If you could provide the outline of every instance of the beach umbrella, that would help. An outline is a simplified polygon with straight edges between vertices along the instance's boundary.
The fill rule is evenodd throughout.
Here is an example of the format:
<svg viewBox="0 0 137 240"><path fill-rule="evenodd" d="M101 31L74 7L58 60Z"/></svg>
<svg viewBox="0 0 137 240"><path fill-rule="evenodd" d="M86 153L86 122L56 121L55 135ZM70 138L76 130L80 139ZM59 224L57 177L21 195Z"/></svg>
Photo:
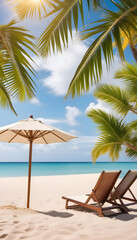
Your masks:
<svg viewBox="0 0 137 240"><path fill-rule="evenodd" d="M31 176L31 172L32 152L32 144L46 144L62 142L66 142L76 137L67 133L63 131L43 123L40 121L35 119L34 120L32 114L29 119L22 120L13 124L0 127L0 141L4 142L13 143L24 143L29 144L29 162L28 181L28 185L27 204L27 208L29 208L30 198L30 194Z"/></svg>

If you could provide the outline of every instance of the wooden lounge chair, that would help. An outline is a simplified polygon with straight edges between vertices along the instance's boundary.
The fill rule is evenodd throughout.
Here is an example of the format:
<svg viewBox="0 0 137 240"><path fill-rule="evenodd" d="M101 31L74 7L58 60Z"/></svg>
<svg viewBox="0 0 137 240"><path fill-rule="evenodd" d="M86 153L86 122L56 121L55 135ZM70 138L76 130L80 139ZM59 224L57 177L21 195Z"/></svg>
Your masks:
<svg viewBox="0 0 137 240"><path fill-rule="evenodd" d="M118 185L113 192L113 196L115 199L119 199L122 205L124 205L125 208L130 205L137 204L137 199L134 195L130 188L133 183L134 183L137 178L137 171L135 171L129 170ZM128 192L129 190L129 192L131 196L132 197L127 197L126 194ZM124 200L128 200L129 202L125 204L123 201ZM112 198L111 196L109 200L112 200ZM127 209L128 211L128 208Z"/></svg>
<svg viewBox="0 0 137 240"><path fill-rule="evenodd" d="M121 172L122 171L107 172L103 171L100 176L95 186L90 195L79 196L75 197L64 197L64 196L61 198L66 200L66 209L71 208L73 208L81 206L85 208L91 209L99 213L100 216L105 216L103 212L103 211L112 209L117 208L121 210L121 212L127 213L127 211L123 205L117 203L115 199L115 202L113 197L113 201L108 201L108 198L111 193L114 186ZM106 202L111 203L111 206L109 207L103 207L103 206ZM71 202L75 204L76 205L70 206L68 206L68 203ZM89 202L92 200L92 203Z"/></svg>

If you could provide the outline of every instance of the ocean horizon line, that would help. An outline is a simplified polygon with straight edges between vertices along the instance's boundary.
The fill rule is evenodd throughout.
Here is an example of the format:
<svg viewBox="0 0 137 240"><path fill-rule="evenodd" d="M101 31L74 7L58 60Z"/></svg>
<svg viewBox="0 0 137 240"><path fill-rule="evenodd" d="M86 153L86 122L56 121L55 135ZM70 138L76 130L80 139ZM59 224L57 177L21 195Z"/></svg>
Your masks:
<svg viewBox="0 0 137 240"><path fill-rule="evenodd" d="M137 163L137 161L131 161L133 162L129 161L124 161L126 162L122 161L116 161L114 162L110 161L112 162L105 161L95 162L95 163L91 161L85 161L81 162L75 161L44 161L46 162L42 161L32 161L32 163L91 163L95 164L100 163L115 163L113 164L118 163ZM29 161L0 161L0 163L29 163Z"/></svg>
<svg viewBox="0 0 137 240"><path fill-rule="evenodd" d="M122 172L122 176L129 170L137 170L137 162L96 162L95 164L92 162L32 162L32 176L49 176L62 175L89 174L96 173L100 173L104 170L105 171L117 171L121 170ZM28 167L29 163L27 162L0 162L0 177L14 177L27 176L28 174Z"/></svg>

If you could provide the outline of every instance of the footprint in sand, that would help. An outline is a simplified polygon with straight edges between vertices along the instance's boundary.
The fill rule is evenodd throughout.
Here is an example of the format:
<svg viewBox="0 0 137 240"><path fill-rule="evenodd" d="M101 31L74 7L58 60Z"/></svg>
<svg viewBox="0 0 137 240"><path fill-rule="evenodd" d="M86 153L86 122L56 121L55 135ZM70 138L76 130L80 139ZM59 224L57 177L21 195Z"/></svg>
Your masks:
<svg viewBox="0 0 137 240"><path fill-rule="evenodd" d="M20 234L22 232L20 231L13 231L13 234Z"/></svg>
<svg viewBox="0 0 137 240"><path fill-rule="evenodd" d="M0 234L0 239L4 239L3 238L7 237L8 234L2 234L1 236Z"/></svg>
<svg viewBox="0 0 137 240"><path fill-rule="evenodd" d="M28 232L32 230L32 228L26 228L25 231Z"/></svg>
<svg viewBox="0 0 137 240"><path fill-rule="evenodd" d="M18 239L26 239L26 236L23 236Z"/></svg>
<svg viewBox="0 0 137 240"><path fill-rule="evenodd" d="M18 224L20 222L18 221L13 221L14 224Z"/></svg>

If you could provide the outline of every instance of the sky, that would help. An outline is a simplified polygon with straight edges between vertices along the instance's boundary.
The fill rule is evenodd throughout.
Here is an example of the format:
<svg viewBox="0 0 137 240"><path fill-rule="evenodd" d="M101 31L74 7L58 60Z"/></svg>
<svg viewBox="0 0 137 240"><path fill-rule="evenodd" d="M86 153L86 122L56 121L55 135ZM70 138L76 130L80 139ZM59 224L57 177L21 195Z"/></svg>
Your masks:
<svg viewBox="0 0 137 240"><path fill-rule="evenodd" d="M43 59L40 57L33 57L39 67L35 67L37 72L37 80L35 80L36 86L36 97L29 101L22 103L16 102L13 98L13 104L18 116L15 116L13 112L8 109L4 109L0 108L0 126L2 126L16 122L20 120L29 118L30 115L48 124L68 132L78 137L78 138L66 143L61 143L45 145L33 145L33 161L42 162L91 162L91 151L94 146L97 139L98 133L96 130L96 126L86 115L87 110L91 108L100 108L108 112L112 112L109 106L98 100L93 97L93 93L95 86L92 87L89 92L82 96L71 99L71 96L65 100L64 99L66 93L70 82L83 56L89 45L89 41L81 42L76 37L75 29L73 31L73 42L70 38L68 48L63 51L63 53L59 53L50 57ZM18 144L11 144L0 142L0 161L15 162L17 161L24 162L28 161L28 152L29 148L28 145ZM40 22L37 20L25 20L19 23L20 26L24 26L31 31L34 35L39 36L52 20L50 19L45 19ZM103 59L103 75L101 81L103 83L116 83L121 85L118 80L114 80L114 72L121 67L121 62L116 51L115 53L114 62L108 73ZM11 8L6 2L5 0L0 0L0 24L7 24L16 17ZM130 159L126 157L124 153L122 152L118 161L130 161ZM111 161L107 155L103 155L96 161ZM131 54L127 51L128 62L132 60ZM93 13L91 17L96 19L97 15ZM130 115L128 119L129 120L133 117ZM89 14L86 20L88 22Z"/></svg>

